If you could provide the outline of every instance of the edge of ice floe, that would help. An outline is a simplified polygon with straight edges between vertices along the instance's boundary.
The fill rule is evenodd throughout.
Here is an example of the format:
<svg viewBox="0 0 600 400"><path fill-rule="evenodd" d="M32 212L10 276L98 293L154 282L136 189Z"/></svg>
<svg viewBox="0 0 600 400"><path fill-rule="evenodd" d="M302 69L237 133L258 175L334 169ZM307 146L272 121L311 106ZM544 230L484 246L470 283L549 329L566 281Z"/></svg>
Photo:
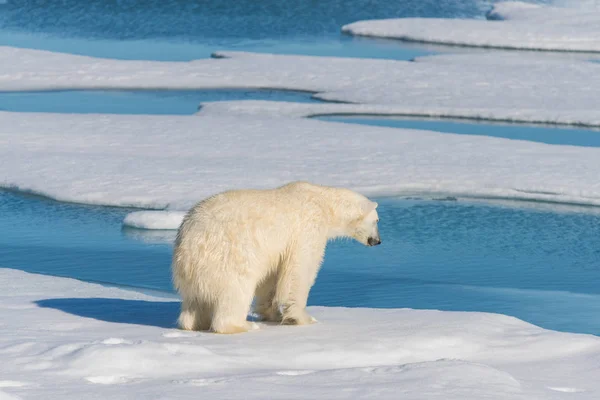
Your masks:
<svg viewBox="0 0 600 400"><path fill-rule="evenodd" d="M545 8L541 4L527 3L520 1L503 1L493 5L485 14L486 20L495 21L514 20L531 18L527 15L527 11L538 10ZM523 18L523 12L526 13L525 18Z"/></svg>
<svg viewBox="0 0 600 400"><path fill-rule="evenodd" d="M398 24L405 22L411 23L420 22L427 24L435 20L448 25L456 20L441 18L387 18L356 21L342 26L341 33L346 35L397 40L408 42L456 47L544 52L587 53L600 53L600 46L591 46L586 43L575 43L563 40L560 44L543 42L529 43L524 40L517 43L510 43L505 41L501 43L484 43L471 40L467 37L455 39L446 38L440 39L426 38L427 33L433 32L427 25L418 29L409 27L405 30L399 28ZM573 7L563 7L545 6L517 1L505 1L493 5L491 9L486 13L486 20L466 19L460 19L461 23L466 23L479 26L484 30L491 24L515 23L524 24L545 23L542 11L548 11L550 18L558 13L568 13L564 20L580 15L584 12ZM505 28L510 32L510 25Z"/></svg>
<svg viewBox="0 0 600 400"><path fill-rule="evenodd" d="M398 105L378 105L335 102L328 100L329 95L325 93L317 93L313 97L326 101L323 103L297 103L259 100L227 101L200 103L199 111L194 115L226 116L236 115L245 116L263 116L287 118L307 118L344 116L361 117L411 117L512 123L595 128L600 126L600 114L594 110L588 110L578 111L566 110L564 115L558 115L554 112L533 109L529 110L519 109L509 110L503 109L493 110L485 108L478 109L468 108L451 108L431 107L427 108L409 107Z"/></svg>
<svg viewBox="0 0 600 400"><path fill-rule="evenodd" d="M475 44L462 41L440 40L431 40L413 37L409 35L402 35L378 33L359 33L356 28L361 21L346 25L342 29L342 33L347 35L378 39L386 39L402 41L409 43L434 45L441 46L464 48L485 49L538 52L570 53L595 54L600 54L600 49L586 49L568 48L553 46L524 45L496 44Z"/></svg>

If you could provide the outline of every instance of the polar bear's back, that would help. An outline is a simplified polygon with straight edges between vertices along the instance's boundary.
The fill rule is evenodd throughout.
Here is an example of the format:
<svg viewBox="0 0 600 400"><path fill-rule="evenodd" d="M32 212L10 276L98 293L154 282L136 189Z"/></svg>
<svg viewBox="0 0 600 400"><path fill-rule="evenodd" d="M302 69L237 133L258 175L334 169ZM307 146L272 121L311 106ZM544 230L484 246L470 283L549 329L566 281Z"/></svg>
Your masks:
<svg viewBox="0 0 600 400"><path fill-rule="evenodd" d="M313 218L322 217L323 209L321 204L323 195L318 190L318 186L302 182L295 182L278 188L261 190L257 189L235 190L226 191L212 196L196 204L185 217L184 223L197 223L213 232L219 229L235 229L238 233L244 228L262 229L272 231L281 226L291 229L296 225Z"/></svg>
<svg viewBox="0 0 600 400"><path fill-rule="evenodd" d="M274 190L236 190L224 192L210 197L200 202L190 210L186 216L182 225L189 224L198 224L197 229L207 229L214 233L220 230L234 230L238 234L244 231L260 228L273 230L286 219L293 218L295 214L300 214L302 210L302 203L299 199Z"/></svg>

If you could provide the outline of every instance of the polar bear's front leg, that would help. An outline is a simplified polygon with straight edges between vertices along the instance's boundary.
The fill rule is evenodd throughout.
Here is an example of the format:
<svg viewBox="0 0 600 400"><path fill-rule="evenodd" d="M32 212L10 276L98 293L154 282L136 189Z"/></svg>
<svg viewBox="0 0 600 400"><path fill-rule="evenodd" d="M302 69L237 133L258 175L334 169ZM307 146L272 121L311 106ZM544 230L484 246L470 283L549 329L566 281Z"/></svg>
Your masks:
<svg viewBox="0 0 600 400"><path fill-rule="evenodd" d="M202 302L196 299L183 298L181 306L181 311L178 320L178 324L182 330L207 330L210 328L212 309L208 303Z"/></svg>
<svg viewBox="0 0 600 400"><path fill-rule="evenodd" d="M312 247L308 244L302 249L298 249L298 251L289 255L284 261L280 267L276 291L276 303L281 306L282 320L282 324L293 325L305 325L317 322L316 319L309 315L306 311L307 302L310 290L313 285L322 261L326 242L315 246L313 242Z"/></svg>

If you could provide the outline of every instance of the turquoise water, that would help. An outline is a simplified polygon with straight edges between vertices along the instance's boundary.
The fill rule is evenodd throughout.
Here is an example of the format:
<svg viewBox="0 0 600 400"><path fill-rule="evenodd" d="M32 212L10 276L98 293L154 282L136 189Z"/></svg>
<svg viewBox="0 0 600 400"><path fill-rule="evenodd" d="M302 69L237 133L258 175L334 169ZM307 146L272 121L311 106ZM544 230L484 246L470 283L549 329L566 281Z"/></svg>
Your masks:
<svg viewBox="0 0 600 400"><path fill-rule="evenodd" d="M600 147L600 130L596 129L554 126L470 122L434 119L428 120L421 120L393 117L336 116L316 117L320 120L377 126L426 130L469 135L486 136L538 142L552 144L594 147Z"/></svg>
<svg viewBox="0 0 600 400"><path fill-rule="evenodd" d="M393 40L357 38L344 36L308 38L237 40L224 40L213 43L192 42L183 40L167 39L135 39L124 41L109 39L85 39L69 37L58 37L47 34L35 34L0 31L0 45L39 49L58 52L97 57L130 60L185 61L208 58L216 51L249 51L262 53L346 57L361 57L381 59L409 60L414 58L438 53L447 50L439 46L402 43Z"/></svg>
<svg viewBox="0 0 600 400"><path fill-rule="evenodd" d="M313 102L318 101L311 98L311 93L288 91L266 90L226 90L221 90L98 90L75 90L32 92L0 92L0 110L23 112L87 113L140 114L156 114L189 115L198 111L200 103L212 101L235 100L261 100L307 102Z"/></svg>
<svg viewBox="0 0 600 400"><path fill-rule="evenodd" d="M531 204L527 209L515 204L494 205L482 202L405 199L378 199L380 206L380 227L383 245L369 249L355 242L334 242L329 245L324 264L310 298L310 305L397 308L401 307L452 310L467 310L497 312L515 316L550 329L600 334L600 288L597 284L600 278L600 249L596 243L600 233L600 212L594 208L572 208ZM10 233L0 236L0 265L32 272L71 277L91 281L172 291L169 269L173 231L151 232L122 228L121 223L128 209L66 204L0 190L0 231Z"/></svg>

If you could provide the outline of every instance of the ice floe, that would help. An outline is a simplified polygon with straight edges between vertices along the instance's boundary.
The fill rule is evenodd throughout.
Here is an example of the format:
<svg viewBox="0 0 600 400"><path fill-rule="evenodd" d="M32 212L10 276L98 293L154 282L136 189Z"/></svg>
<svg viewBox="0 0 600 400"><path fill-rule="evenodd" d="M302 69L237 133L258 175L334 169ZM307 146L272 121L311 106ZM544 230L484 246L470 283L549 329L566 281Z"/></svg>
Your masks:
<svg viewBox="0 0 600 400"><path fill-rule="evenodd" d="M82 399L93 393L95 398L186 398L201 393L203 397L239 399L279 398L294 399L351 399L375 396L379 399L440 399L560 399L564 395L574 399L596 399L600 386L596 372L600 349L600 339L595 336L548 331L509 316L468 312L443 312L431 310L310 307L320 322L304 328L261 324L259 330L234 336L182 331L175 328L179 304L175 297L162 297L68 279L31 274L9 269L0 269L0 319L2 328L0 332L0 398Z"/></svg>
<svg viewBox="0 0 600 400"><path fill-rule="evenodd" d="M570 7L557 7L515 1L498 3L488 14L488 20L426 18L403 18L359 21L343 26L341 31L354 35L398 39L409 41L464 46L509 49L557 51L600 52L600 8L578 7L576 1L567 2Z"/></svg>

